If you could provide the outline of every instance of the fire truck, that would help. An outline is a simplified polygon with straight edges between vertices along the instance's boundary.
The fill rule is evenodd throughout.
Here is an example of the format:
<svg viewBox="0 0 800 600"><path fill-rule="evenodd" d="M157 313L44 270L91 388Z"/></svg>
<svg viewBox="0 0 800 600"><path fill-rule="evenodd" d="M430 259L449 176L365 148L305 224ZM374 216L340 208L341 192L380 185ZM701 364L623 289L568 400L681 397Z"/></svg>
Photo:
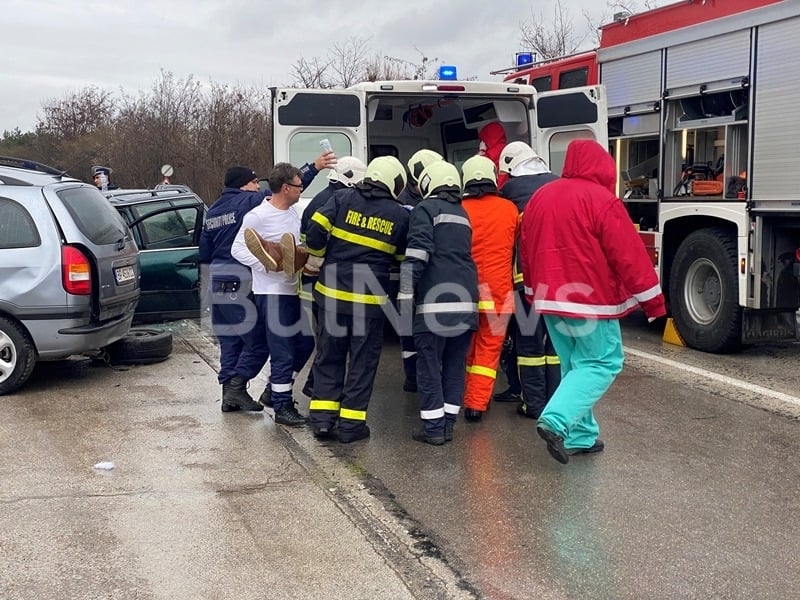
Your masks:
<svg viewBox="0 0 800 600"><path fill-rule="evenodd" d="M792 177L800 172L800 119L794 110L800 94L800 79L792 65L800 56L800 3L795 0L686 0L639 14L623 14L601 29L601 46L588 56L597 81L604 87L608 104L608 148L616 160L618 195L625 203L659 273L677 331L690 347L714 353L735 351L749 343L797 340L797 311L800 306L800 186ZM560 72L568 58L514 71L505 77L508 83L529 83Z"/></svg>

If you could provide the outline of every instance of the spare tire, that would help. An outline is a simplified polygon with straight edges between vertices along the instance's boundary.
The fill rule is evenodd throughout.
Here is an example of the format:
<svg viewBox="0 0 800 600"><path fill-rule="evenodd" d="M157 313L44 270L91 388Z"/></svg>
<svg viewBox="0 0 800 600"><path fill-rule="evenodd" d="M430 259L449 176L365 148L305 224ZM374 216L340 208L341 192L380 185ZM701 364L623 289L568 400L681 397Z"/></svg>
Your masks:
<svg viewBox="0 0 800 600"><path fill-rule="evenodd" d="M131 327L128 334L124 337L105 348L110 363L119 365L150 364L161 362L168 358L173 348L173 336L171 332L147 327Z"/></svg>

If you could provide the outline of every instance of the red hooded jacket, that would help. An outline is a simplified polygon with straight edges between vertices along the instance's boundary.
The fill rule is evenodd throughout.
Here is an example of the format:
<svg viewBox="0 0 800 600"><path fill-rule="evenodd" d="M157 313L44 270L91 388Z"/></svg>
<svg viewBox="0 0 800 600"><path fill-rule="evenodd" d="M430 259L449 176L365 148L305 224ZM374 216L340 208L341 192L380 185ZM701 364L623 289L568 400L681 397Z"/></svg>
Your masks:
<svg viewBox="0 0 800 600"><path fill-rule="evenodd" d="M497 186L499 190L508 178L508 174L499 172L499 162L500 156L507 142L506 134L502 125L497 122L491 122L484 126L478 133L479 139L485 144L486 149L483 155L490 159L498 169L498 177Z"/></svg>
<svg viewBox="0 0 800 600"><path fill-rule="evenodd" d="M539 313L602 319L614 319L622 317L641 305L648 317L659 317L665 314L665 303L656 272L622 202L614 193L615 161L602 146L593 140L573 140L568 147L561 179L548 183L537 191L527 205L523 215L521 229L521 250L523 274L526 295Z"/></svg>

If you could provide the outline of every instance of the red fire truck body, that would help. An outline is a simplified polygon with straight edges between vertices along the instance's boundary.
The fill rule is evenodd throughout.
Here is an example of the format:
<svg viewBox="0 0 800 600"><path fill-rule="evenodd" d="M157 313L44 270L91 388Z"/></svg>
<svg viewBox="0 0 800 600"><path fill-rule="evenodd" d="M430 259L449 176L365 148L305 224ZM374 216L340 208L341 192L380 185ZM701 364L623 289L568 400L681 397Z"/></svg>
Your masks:
<svg viewBox="0 0 800 600"><path fill-rule="evenodd" d="M794 0L687 0L635 15L618 16L614 22L602 27L599 50L540 64L508 75L505 80L531 82L549 77L554 89L570 81L559 79L563 68L574 68L576 58L606 91L609 148L618 168L618 190L658 269L678 332L690 346L710 352L733 351L750 342L797 340L796 314L800 305L800 186L793 176L800 170L797 147L800 136L800 80L791 66L800 54L800 4Z"/></svg>

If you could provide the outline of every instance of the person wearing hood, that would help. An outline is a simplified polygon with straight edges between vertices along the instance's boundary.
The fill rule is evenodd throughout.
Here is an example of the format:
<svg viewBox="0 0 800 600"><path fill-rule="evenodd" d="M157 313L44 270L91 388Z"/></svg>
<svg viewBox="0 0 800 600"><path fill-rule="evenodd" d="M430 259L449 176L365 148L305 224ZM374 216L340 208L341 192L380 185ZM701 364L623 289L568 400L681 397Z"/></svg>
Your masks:
<svg viewBox="0 0 800 600"><path fill-rule="evenodd" d="M509 320L514 310L512 268L514 247L518 231L518 211L512 202L499 196L497 192L495 165L486 157L474 156L465 161L462 167L464 194L462 205L470 220L472 232L472 256L476 265L479 283L478 328L473 338L467 358L464 414L466 421L479 421L489 405L496 378L498 364Z"/></svg>
<svg viewBox="0 0 800 600"><path fill-rule="evenodd" d="M414 306L412 330L417 351L417 381L423 430L412 433L413 440L437 446L453 439L454 426L462 404L466 374L466 359L473 333L478 324L478 288L477 271L472 256L472 237L470 220L461 203L462 188L460 175L456 166L444 161L437 161L425 168L420 176L420 189L423 200L411 213L407 247L401 269L398 303L403 307L412 302ZM401 309L401 315L411 312Z"/></svg>
<svg viewBox="0 0 800 600"><path fill-rule="evenodd" d="M506 372L510 389L495 395L494 401L517 402L517 414L536 420L561 380L559 359L550 341L544 320L539 318L525 299L519 255L519 242L517 245L513 275L516 298L515 316L512 321L513 349L507 364ZM501 190L501 195L514 203L522 215L532 195L543 186L558 179L549 169L544 160L527 144L518 141L510 144L501 152L500 168L511 176Z"/></svg>
<svg viewBox="0 0 800 600"><path fill-rule="evenodd" d="M622 201L615 194L616 172L614 160L602 146L593 140L582 139L569 142L561 179L542 187L528 203L521 224L521 254L526 298L543 317L561 361L562 381L538 419L537 432L545 441L550 455L565 465L571 455L601 452L604 448L592 408L609 388L622 368L624 356L619 319L641 306L649 320L666 315L665 302L656 271Z"/></svg>
<svg viewBox="0 0 800 600"><path fill-rule="evenodd" d="M479 141L478 155L485 156L491 160L498 169L498 188L502 188L508 177L507 173L503 171L499 168L499 164L500 156L507 143L507 137L503 126L498 122L492 122L485 125L478 133Z"/></svg>
<svg viewBox="0 0 800 600"><path fill-rule="evenodd" d="M395 200L406 184L405 168L395 157L381 156L367 164L363 182L334 194L310 219L305 239L309 254L306 270L317 269L320 275L313 291L319 314L317 352L313 365L313 394L309 407L312 432L316 438L331 438L337 426L339 443L349 443L368 438L367 411L380 358L388 296L389 274L394 264L403 259L410 213Z"/></svg>

